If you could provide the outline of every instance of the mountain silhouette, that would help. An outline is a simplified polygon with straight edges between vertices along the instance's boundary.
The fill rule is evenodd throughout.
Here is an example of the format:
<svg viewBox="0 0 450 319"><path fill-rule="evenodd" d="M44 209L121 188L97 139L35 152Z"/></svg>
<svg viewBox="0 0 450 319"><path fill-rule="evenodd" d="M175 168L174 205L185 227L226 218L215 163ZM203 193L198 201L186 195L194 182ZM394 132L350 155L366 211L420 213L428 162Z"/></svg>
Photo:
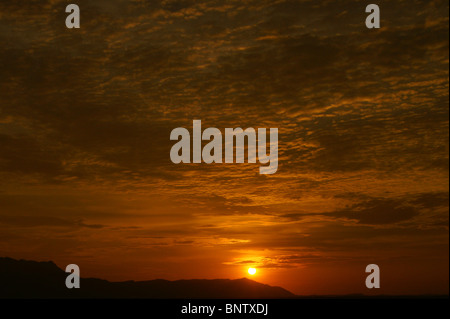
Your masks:
<svg viewBox="0 0 450 319"><path fill-rule="evenodd" d="M144 298L167 299L266 299L293 298L297 296L282 288L265 285L245 278L234 280L225 279L205 280L181 280L173 281L163 280L112 282L105 280L93 278L81 278L79 289L68 289L65 284L66 277L69 275L52 262L41 262L11 259L6 257L0 257L0 298Z"/></svg>

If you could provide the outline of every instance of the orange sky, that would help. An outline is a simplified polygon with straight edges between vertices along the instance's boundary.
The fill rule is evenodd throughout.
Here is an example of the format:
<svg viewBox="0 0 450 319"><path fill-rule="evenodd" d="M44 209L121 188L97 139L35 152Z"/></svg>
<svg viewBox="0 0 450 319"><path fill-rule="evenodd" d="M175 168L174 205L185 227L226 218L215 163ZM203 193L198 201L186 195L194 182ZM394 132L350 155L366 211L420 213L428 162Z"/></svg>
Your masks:
<svg viewBox="0 0 450 319"><path fill-rule="evenodd" d="M258 268L255 281L283 287L299 295L364 293L401 294L448 293L449 246L448 77L448 1L378 1L382 14L382 29L370 30L365 27L365 4L360 1L316 1L262 0L210 1L78 0L81 11L81 28L69 30L64 25L66 0L28 1L0 1L0 256L37 260L52 260L61 267L74 263L80 266L82 276L118 280L214 278L242 278L250 266ZM170 131L177 127L191 128L193 119L201 119L203 127L279 128L279 168L274 175L259 175L259 164L204 164L174 165L170 160ZM369 291L365 286L365 266L374 262L381 267L381 290Z"/></svg>

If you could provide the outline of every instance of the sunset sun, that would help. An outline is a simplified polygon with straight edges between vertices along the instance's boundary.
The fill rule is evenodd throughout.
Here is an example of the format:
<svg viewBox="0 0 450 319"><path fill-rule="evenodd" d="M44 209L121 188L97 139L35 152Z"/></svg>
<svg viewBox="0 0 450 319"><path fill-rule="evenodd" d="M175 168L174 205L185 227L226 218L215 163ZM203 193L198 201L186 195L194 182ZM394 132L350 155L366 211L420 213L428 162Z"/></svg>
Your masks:
<svg viewBox="0 0 450 319"><path fill-rule="evenodd" d="M248 272L250 275L255 275L256 273L256 269L254 268L250 268L249 267Z"/></svg>

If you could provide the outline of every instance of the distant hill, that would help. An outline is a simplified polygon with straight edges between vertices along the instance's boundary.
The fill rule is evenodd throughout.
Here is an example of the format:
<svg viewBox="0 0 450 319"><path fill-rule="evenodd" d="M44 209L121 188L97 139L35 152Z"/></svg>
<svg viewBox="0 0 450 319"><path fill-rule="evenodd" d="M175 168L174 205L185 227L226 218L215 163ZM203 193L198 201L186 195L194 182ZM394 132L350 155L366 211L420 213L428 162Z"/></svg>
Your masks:
<svg viewBox="0 0 450 319"><path fill-rule="evenodd" d="M294 298L297 296L282 288L265 285L245 278L234 280L223 279L209 280L181 280L175 281L161 280L114 282L92 278L81 278L81 289L68 289L65 285L65 280L68 274L51 262L41 262L0 258L0 298L153 298L170 299L174 298L187 299L260 299Z"/></svg>

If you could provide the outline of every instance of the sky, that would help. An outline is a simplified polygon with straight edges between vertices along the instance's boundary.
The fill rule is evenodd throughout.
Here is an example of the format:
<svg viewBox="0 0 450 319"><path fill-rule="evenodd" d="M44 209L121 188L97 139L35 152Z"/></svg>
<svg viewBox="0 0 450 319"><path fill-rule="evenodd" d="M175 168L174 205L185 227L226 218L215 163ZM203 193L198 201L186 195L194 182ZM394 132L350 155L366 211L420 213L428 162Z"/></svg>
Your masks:
<svg viewBox="0 0 450 319"><path fill-rule="evenodd" d="M81 276L118 280L246 278L248 266L258 269L252 280L285 288L299 295L330 294L449 294L449 4L447 0L415 1L376 1L381 11L381 29L366 29L366 1L248 0L225 1L163 0L100 0L96 1L20 0L0 2L0 239L0 256L43 261L51 260L61 267L74 263L80 266ZM202 120L202 128L279 128L279 170L273 175L259 175L259 164L174 164L170 159L170 132L179 126L191 130L193 120ZM65 8L68 3L77 3L81 11L81 29L67 29ZM381 272L381 289L368 290L365 285L367 264L378 264Z"/></svg>

